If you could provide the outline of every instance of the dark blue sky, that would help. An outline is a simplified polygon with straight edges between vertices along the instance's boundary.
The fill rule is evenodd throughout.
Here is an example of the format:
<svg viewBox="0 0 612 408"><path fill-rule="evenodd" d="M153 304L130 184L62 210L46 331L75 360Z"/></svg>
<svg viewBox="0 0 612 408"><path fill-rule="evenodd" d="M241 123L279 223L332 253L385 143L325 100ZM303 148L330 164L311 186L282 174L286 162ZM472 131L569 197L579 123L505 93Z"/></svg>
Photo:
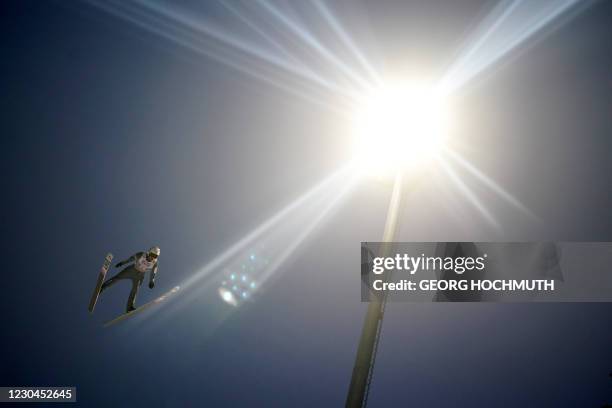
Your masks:
<svg viewBox="0 0 612 408"><path fill-rule="evenodd" d="M360 303L358 270L359 242L380 240L388 194L383 187L361 185L348 203L291 258L257 300L231 313L212 292L189 303L170 318L132 320L109 331L101 324L123 310L128 284L105 293L93 317L85 310L99 266L108 250L122 258L155 244L162 248L158 285L153 292L144 286L139 297L140 304L182 282L224 249L334 169L347 157L338 127L326 111L83 3L19 1L0 4L2 55L0 62L1 103L2 249L0 385L75 385L81 405L89 407L289 406L298 407L343 405L366 305ZM599 2L502 64L458 96L466 138L462 152L479 158L477 163L543 219L536 224L482 192L482 198L495 208L504 231L493 232L455 196L436 198L424 191L407 206L401 237L406 240L557 240L612 241L612 137L612 42L612 2ZM606 373L612 370L612 307L608 304L391 304L388 308L369 406L595 407L612 400L612 387ZM364 4L377 52L389 61L443 68L468 30L490 9L490 2L412 2L374 1ZM443 210L449 203L458 207L469 228Z"/></svg>

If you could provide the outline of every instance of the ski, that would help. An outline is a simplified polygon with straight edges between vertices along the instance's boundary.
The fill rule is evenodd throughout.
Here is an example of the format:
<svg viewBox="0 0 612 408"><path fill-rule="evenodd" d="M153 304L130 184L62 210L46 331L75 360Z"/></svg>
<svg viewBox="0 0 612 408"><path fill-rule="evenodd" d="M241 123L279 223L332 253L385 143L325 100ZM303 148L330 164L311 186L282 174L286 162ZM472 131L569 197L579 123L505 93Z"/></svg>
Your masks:
<svg viewBox="0 0 612 408"><path fill-rule="evenodd" d="M109 327L145 310L162 302L172 295L176 293L180 288L179 286L175 286L174 288L157 298L143 305L138 307L134 310L130 312L122 314L116 318L105 323L103 327Z"/></svg>
<svg viewBox="0 0 612 408"><path fill-rule="evenodd" d="M94 311L100 292L103 283L106 275L111 265L113 258L113 253L108 253L105 258L104 262L99 272L96 285L90 300L88 309L91 314Z"/></svg>

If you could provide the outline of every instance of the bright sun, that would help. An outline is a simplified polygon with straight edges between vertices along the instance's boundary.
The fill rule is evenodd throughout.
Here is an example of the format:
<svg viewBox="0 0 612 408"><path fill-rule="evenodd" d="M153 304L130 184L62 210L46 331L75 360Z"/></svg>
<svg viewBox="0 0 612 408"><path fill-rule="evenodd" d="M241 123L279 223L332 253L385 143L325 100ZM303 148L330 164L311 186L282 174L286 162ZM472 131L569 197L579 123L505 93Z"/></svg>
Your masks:
<svg viewBox="0 0 612 408"><path fill-rule="evenodd" d="M430 87L419 83L409 82L395 82L376 89L365 97L354 117L355 156L361 170L369 174L380 176L391 176L414 166L435 155L444 142L447 136L449 121L448 113L443 99L435 94Z"/></svg>

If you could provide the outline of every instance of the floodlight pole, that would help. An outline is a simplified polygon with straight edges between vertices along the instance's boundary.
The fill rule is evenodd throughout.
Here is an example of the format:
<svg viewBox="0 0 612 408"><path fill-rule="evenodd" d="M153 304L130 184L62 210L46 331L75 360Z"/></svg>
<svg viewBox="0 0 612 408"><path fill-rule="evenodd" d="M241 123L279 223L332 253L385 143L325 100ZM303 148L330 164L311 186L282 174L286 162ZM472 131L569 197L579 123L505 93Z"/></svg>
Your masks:
<svg viewBox="0 0 612 408"><path fill-rule="evenodd" d="M386 301L386 292L380 295L372 294L369 303L359 343L345 406L349 408L364 408L367 404L367 400L374 367L376 352L381 333ZM398 229L399 216L402 212L403 180L403 173L399 171L395 178L382 240L379 256L384 257L389 254Z"/></svg>

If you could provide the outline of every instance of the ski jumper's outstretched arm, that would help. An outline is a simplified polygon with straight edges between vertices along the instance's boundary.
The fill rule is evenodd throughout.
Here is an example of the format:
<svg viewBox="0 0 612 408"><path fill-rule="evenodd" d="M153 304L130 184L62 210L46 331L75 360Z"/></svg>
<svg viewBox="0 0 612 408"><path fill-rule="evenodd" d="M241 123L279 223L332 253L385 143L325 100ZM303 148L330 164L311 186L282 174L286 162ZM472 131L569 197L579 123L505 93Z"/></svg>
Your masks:
<svg viewBox="0 0 612 408"><path fill-rule="evenodd" d="M156 262L154 266L151 270L150 272L150 276L149 287L152 289L154 287L155 283L155 278L157 273L158 267L158 262Z"/></svg>
<svg viewBox="0 0 612 408"><path fill-rule="evenodd" d="M133 255L127 259L116 264L115 267L120 267L126 264L134 262L141 256L142 256L143 252L137 252L137 253Z"/></svg>

